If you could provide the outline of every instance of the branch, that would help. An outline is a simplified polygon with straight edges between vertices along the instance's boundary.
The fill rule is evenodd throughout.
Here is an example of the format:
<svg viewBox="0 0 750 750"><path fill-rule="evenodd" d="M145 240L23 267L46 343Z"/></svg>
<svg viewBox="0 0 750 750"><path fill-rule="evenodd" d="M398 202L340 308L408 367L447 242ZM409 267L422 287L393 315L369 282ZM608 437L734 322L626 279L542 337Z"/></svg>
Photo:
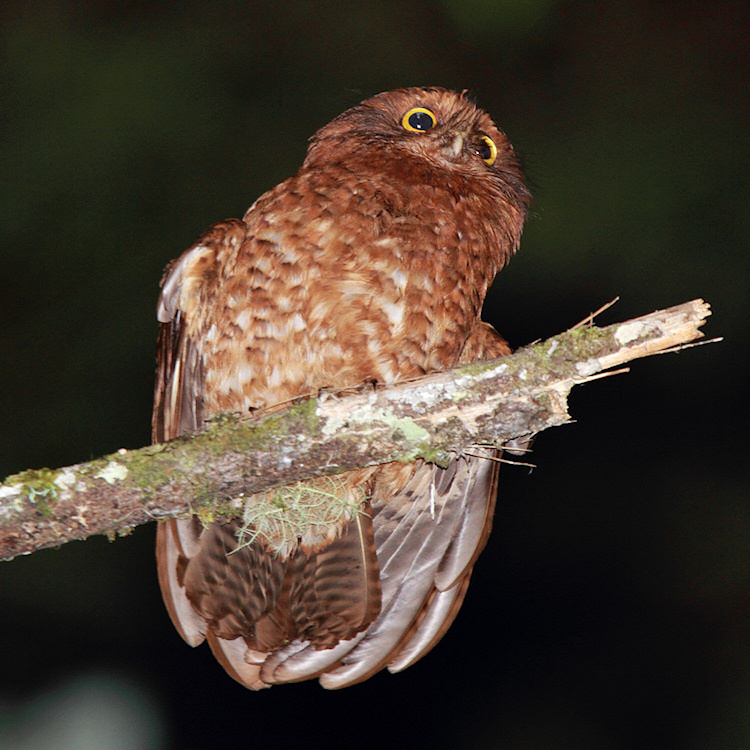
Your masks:
<svg viewBox="0 0 750 750"><path fill-rule="evenodd" d="M512 448L542 430L568 422L567 397L573 386L601 377L604 371L641 357L674 350L704 335L698 330L711 310L703 300L694 301L604 328L580 326L497 361L474 363L393 386L309 399L261 419L242 419L224 414L210 420L205 431L159 445L120 451L100 459L55 470L31 470L8 477L0 486L0 560L96 534L118 535L154 519L198 513L205 521L242 515L243 498L278 485L387 462L421 459L444 464L451 456L478 444Z"/></svg>

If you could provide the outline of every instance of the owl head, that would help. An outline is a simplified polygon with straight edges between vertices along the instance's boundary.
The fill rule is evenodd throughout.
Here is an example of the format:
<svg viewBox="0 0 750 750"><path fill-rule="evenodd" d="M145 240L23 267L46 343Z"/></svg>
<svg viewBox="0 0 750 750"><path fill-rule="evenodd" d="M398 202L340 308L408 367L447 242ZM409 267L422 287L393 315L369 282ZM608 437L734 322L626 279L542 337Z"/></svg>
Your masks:
<svg viewBox="0 0 750 750"><path fill-rule="evenodd" d="M487 242L499 251L498 269L517 248L531 196L523 178L522 170L510 142L485 111L477 107L467 95L438 87L413 87L385 92L372 97L344 112L318 131L312 138L303 169L328 169L379 185L387 184L391 195L399 193L405 206L424 200L433 205L443 196L462 225L461 232L488 237Z"/></svg>
<svg viewBox="0 0 750 750"><path fill-rule="evenodd" d="M435 169L475 176L510 175L520 178L520 169L512 147L504 133L498 128L488 114L476 106L465 94L437 87L413 87L385 92L372 97L346 111L317 132L312 138L305 165L358 158L368 153L386 153L394 158L411 159L431 165Z"/></svg>

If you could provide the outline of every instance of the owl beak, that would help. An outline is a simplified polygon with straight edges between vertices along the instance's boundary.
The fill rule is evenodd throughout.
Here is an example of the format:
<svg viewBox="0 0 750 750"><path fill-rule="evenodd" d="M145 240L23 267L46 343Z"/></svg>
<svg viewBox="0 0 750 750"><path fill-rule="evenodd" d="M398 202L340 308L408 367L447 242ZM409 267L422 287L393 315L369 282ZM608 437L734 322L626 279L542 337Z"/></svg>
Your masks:
<svg viewBox="0 0 750 750"><path fill-rule="evenodd" d="M448 145L447 151L450 157L457 158L463 149L464 140L467 135L467 131L456 131L451 131L452 139Z"/></svg>

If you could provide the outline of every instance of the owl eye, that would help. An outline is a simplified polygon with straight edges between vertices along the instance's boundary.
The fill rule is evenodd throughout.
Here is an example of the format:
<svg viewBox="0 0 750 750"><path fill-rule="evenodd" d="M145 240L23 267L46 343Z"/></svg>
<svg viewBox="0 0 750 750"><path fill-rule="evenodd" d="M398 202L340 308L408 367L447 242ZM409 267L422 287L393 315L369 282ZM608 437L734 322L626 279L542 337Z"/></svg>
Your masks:
<svg viewBox="0 0 750 750"><path fill-rule="evenodd" d="M425 132L435 127L437 123L437 119L433 112L423 107L415 107L406 112L402 119L401 124L406 130L416 132Z"/></svg>
<svg viewBox="0 0 750 750"><path fill-rule="evenodd" d="M479 137L479 142L477 146L476 152L488 165L492 165L495 161L497 156L497 149L493 140L484 134Z"/></svg>

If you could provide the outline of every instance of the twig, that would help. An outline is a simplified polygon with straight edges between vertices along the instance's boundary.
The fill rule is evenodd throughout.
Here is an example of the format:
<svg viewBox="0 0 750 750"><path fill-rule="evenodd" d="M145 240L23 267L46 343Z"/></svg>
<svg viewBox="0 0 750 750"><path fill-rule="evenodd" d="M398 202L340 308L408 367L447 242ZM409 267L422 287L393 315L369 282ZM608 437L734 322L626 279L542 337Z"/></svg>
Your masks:
<svg viewBox="0 0 750 750"><path fill-rule="evenodd" d="M596 317L614 305L619 301L620 297L616 296L613 300L603 305L594 312L590 314L570 328L569 330L575 330L586 325L591 324Z"/></svg>

